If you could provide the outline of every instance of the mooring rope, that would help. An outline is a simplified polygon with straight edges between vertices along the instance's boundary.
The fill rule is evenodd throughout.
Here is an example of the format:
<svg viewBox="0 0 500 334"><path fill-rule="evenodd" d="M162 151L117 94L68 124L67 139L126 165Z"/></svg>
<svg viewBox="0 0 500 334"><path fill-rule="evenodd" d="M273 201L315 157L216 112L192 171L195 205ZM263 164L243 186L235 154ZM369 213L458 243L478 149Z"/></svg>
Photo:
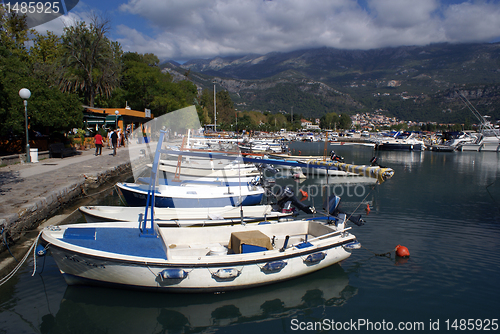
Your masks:
<svg viewBox="0 0 500 334"><path fill-rule="evenodd" d="M25 262L29 256L32 250L35 249L39 239L43 231L44 230L40 231L37 237L27 252L22 259L10 273L0 280L0 286L1 286L6 283L9 279L13 277L22 266ZM35 261L34 262L34 270L32 274L33 277L36 271L36 261ZM33 250L35 260L36 260L35 255L36 257L36 252L34 251Z"/></svg>
<svg viewBox="0 0 500 334"><path fill-rule="evenodd" d="M376 253L367 248L362 245L360 246L370 252L376 256L387 257L391 257L391 253L394 251L396 251L396 249L391 250L391 251L383 253Z"/></svg>
<svg viewBox="0 0 500 334"><path fill-rule="evenodd" d="M113 186L118 196L118 197L123 205L126 206L127 206L127 205L124 199L123 199L118 187L117 188L116 184Z"/></svg>
<svg viewBox="0 0 500 334"><path fill-rule="evenodd" d="M373 187L364 198L360 202L356 208L354 210L349 216L346 220L349 220L361 205L372 192L374 189Z"/></svg>
<svg viewBox="0 0 500 334"><path fill-rule="evenodd" d="M13 257L16 262L20 262L17 259L13 254L8 244L8 242L6 238L6 232L4 235L4 228L2 228L2 232L1 230L0 234L3 235L3 242L8 250L8 251L12 257Z"/></svg>

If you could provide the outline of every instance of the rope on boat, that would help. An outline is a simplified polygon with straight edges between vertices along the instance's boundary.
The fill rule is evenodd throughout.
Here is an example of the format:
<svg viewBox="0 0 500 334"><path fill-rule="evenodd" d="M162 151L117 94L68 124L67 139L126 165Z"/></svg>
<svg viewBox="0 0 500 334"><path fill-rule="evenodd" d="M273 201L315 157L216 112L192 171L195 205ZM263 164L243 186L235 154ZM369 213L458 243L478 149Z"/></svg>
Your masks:
<svg viewBox="0 0 500 334"><path fill-rule="evenodd" d="M111 186L103 190L92 194L88 194L84 188L82 188L82 191L84 195L83 197L92 197L96 195L98 195L109 190L113 188L116 188L116 186L117 185L113 184ZM108 182L107 179L106 182Z"/></svg>
<svg viewBox="0 0 500 334"><path fill-rule="evenodd" d="M35 260L34 263L34 269L32 275L33 277L36 271L36 253L34 250L43 231L44 230L40 231L37 237L27 252L22 259L16 266L8 275L1 279L0 280L0 286L1 286L6 283L9 279L13 277L26 261L32 251L33 251L33 255Z"/></svg>
<svg viewBox="0 0 500 334"><path fill-rule="evenodd" d="M389 258L391 257L391 253L394 251L396 251L396 249L394 249L388 252L382 253L376 253L367 248L362 245L360 246L370 252L376 256L385 257L389 257Z"/></svg>
<svg viewBox="0 0 500 334"><path fill-rule="evenodd" d="M8 244L8 242L6 236L6 232L4 235L4 228L3 226L1 233L0 231L0 235L3 235L3 242L8 250L10 254L14 259L17 262L19 262L15 256L13 254Z"/></svg>
<svg viewBox="0 0 500 334"><path fill-rule="evenodd" d="M118 197L124 206L128 206L127 205L122 197L121 192L120 192L118 187L115 185L117 184L113 185L113 187L115 190L118 196ZM110 189L109 187L108 189Z"/></svg>
<svg viewBox="0 0 500 334"><path fill-rule="evenodd" d="M346 220L350 220L348 219L352 217L352 216L357 210L361 205L362 204L364 203L367 197L371 194L374 189L373 187L372 190L369 191L367 195L363 198L353 212L348 216Z"/></svg>

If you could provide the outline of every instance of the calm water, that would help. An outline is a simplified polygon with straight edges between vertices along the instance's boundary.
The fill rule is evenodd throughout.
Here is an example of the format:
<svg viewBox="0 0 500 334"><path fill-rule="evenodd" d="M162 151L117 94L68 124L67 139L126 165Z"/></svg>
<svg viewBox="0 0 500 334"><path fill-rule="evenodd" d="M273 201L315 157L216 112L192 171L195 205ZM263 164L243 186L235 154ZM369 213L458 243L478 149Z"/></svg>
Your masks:
<svg viewBox="0 0 500 334"><path fill-rule="evenodd" d="M467 152L452 153L430 152L379 152L380 164L391 167L395 170L395 176L384 184L375 186L364 183L332 186L342 197L343 211L364 213L367 203L372 211L365 216L366 224L361 227L353 226L353 232L365 248L356 251L343 263L301 278L265 287L229 293L196 295L165 294L87 287L67 287L50 255L38 260L38 273L32 277L33 264L31 259L16 276L0 289L0 333L190 333L195 332L218 333L291 333L319 321L326 332L338 322L358 324L352 331L363 332L382 331L390 327L420 328L423 333L432 328L447 332L447 318L451 332L454 319L482 319L468 326L488 326L492 331L496 327L486 319L500 319L500 183L499 176L500 154ZM367 163L374 154L371 148L355 146L334 146L336 153L345 157L346 162ZM308 203L320 208L320 195L314 196L321 180L309 179L299 183L288 178L277 182L310 191ZM322 155L323 143L295 143L290 146L296 153ZM397 244L405 245L412 255L407 261L397 261L394 256L380 257L372 254L392 251ZM456 323L458 331L467 328L467 322Z"/></svg>

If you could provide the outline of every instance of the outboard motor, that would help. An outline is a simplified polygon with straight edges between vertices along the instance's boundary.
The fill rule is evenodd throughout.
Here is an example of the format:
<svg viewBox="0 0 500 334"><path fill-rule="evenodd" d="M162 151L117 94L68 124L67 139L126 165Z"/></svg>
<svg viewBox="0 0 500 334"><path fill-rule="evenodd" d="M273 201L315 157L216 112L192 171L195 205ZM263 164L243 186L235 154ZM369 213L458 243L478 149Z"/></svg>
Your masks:
<svg viewBox="0 0 500 334"><path fill-rule="evenodd" d="M330 158L332 161L343 162L344 160L345 159L341 156L336 155L336 153L332 150L330 153Z"/></svg>
<svg viewBox="0 0 500 334"><path fill-rule="evenodd" d="M376 157L374 157L370 160L371 166L377 166L382 168L386 168L385 166L381 166L378 162L378 158Z"/></svg>
<svg viewBox="0 0 500 334"><path fill-rule="evenodd" d="M329 201L328 205L327 207L326 199L323 205L323 209L326 210L328 209L330 215L335 215L339 213L340 212L338 207L339 207L341 199L339 196L333 195L333 196Z"/></svg>
<svg viewBox="0 0 500 334"><path fill-rule="evenodd" d="M252 186L256 186L261 185L262 181L261 182L261 177L259 176L257 176L251 180L250 183Z"/></svg>
<svg viewBox="0 0 500 334"><path fill-rule="evenodd" d="M266 176L268 176L268 174L273 175L274 175L279 171L274 166L263 163L258 166L258 169Z"/></svg>
<svg viewBox="0 0 500 334"><path fill-rule="evenodd" d="M364 222L361 215L354 216L351 214L346 213L340 210L339 206L340 204L341 199L339 196L333 195L329 202L328 208L329 212L330 215L335 216L339 214L340 213L346 214L351 222L358 226L360 226L364 225ZM325 200L323 208L327 210L326 200Z"/></svg>
<svg viewBox="0 0 500 334"><path fill-rule="evenodd" d="M315 209L312 207L307 206L299 201L295 195L294 196L294 191L289 187L288 186L284 189L280 187L280 188L277 194L274 194L278 202L278 204L282 209L286 204L287 202L291 202L296 208L308 214L312 214L315 213Z"/></svg>

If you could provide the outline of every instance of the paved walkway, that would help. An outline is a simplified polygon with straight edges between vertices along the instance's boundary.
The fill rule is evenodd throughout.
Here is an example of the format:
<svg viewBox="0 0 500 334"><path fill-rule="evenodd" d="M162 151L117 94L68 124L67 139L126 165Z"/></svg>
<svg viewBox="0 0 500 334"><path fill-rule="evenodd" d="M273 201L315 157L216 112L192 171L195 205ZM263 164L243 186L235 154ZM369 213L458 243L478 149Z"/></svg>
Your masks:
<svg viewBox="0 0 500 334"><path fill-rule="evenodd" d="M104 147L101 156L94 156L95 150L78 151L78 154L70 157L44 159L36 163L11 165L0 168L0 231L6 231L12 240L16 240L22 232L34 228L67 202L81 195L86 187L96 187L100 184L104 183L107 178L126 172L130 168L129 153L127 148L118 148L116 157L112 155L112 150ZM4 245L0 241L0 251Z"/></svg>

